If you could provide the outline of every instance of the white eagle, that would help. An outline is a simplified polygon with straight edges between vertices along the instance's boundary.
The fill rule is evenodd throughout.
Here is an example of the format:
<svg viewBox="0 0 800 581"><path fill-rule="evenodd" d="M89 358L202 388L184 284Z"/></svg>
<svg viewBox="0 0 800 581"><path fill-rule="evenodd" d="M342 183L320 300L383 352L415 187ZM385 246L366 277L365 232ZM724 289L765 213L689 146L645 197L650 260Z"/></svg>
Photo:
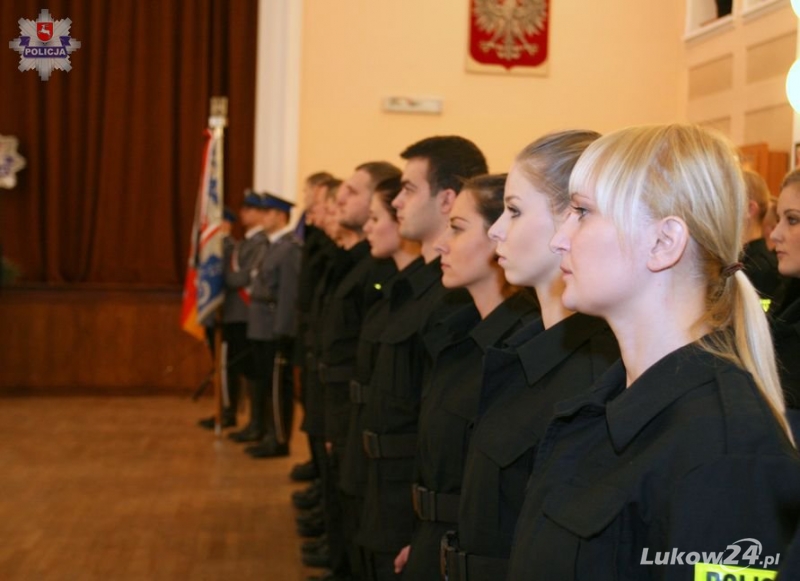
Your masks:
<svg viewBox="0 0 800 581"><path fill-rule="evenodd" d="M533 56L538 50L538 46L528 43L527 38L543 29L547 15L547 5L546 0L475 0L474 11L477 27L482 31L492 35L491 39L480 42L480 49L486 53L494 51L501 60L515 60L519 58L523 51Z"/></svg>

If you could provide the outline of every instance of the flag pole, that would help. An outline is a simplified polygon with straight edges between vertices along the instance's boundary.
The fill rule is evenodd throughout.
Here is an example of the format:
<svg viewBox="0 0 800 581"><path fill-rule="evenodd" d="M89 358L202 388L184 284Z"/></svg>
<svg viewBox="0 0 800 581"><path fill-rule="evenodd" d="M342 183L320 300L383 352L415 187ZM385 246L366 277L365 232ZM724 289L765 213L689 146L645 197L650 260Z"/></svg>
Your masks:
<svg viewBox="0 0 800 581"><path fill-rule="evenodd" d="M219 208L224 207L224 130L227 125L228 98L223 96L213 96L210 100L209 130L214 134L214 145L219 166L218 176ZM223 359L224 355L222 347L222 304L215 311L214 351L215 355L214 376L215 418L215 434L219 437L222 433L222 374L225 367Z"/></svg>

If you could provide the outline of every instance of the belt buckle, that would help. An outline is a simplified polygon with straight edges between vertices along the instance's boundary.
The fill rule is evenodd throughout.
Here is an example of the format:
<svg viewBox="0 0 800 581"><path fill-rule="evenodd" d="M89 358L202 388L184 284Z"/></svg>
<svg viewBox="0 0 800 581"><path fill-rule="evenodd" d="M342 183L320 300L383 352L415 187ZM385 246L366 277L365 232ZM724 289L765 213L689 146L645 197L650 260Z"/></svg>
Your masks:
<svg viewBox="0 0 800 581"><path fill-rule="evenodd" d="M355 380L350 380L349 385L349 392L351 403L360 403L360 383Z"/></svg>
<svg viewBox="0 0 800 581"><path fill-rule="evenodd" d="M458 551L458 539L457 532L452 530L446 532L442 537L440 543L440 573L444 581L460 581L460 571L452 570L449 564L452 561L455 565Z"/></svg>
<svg viewBox="0 0 800 581"><path fill-rule="evenodd" d="M424 487L414 484L413 494L414 506L417 513L421 520L434 521L436 520L436 512L435 493Z"/></svg>
<svg viewBox="0 0 800 581"><path fill-rule="evenodd" d="M368 457L373 459L380 458L381 456L380 446L378 434L368 430L364 430L362 435L363 437L363 444L365 452Z"/></svg>

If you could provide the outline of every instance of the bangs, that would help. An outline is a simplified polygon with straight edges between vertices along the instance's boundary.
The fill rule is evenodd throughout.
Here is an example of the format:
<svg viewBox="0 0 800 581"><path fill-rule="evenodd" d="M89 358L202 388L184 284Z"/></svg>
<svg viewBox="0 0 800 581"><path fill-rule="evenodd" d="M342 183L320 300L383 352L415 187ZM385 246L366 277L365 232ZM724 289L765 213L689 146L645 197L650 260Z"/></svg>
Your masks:
<svg viewBox="0 0 800 581"><path fill-rule="evenodd" d="M644 127L629 129L613 133L602 137L590 145L577 162L570 179L570 193L593 197L599 213L611 219L625 239L638 220L648 214L646 201L649 187L652 183L652 170L657 153L652 146L653 140Z"/></svg>

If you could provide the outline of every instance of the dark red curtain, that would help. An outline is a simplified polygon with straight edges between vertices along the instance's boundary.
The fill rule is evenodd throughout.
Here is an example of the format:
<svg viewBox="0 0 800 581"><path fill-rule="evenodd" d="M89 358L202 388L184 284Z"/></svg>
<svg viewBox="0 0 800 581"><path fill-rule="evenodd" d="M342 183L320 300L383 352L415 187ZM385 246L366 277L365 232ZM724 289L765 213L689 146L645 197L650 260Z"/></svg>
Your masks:
<svg viewBox="0 0 800 581"><path fill-rule="evenodd" d="M229 96L229 126L226 132L225 193L227 204L237 207L253 173L257 0L3 0L0 11L0 134L17 136L27 164L13 190L0 189L0 241L4 255L23 269L23 280L50 283L112 283L124 285L179 285L184 275L199 178L204 129L207 123L211 95ZM71 36L82 44L71 56L72 71L54 71L48 81L41 81L36 71L19 72L19 54L7 45L20 35L19 18L36 20L42 7L47 8L54 19L72 19Z"/></svg>

